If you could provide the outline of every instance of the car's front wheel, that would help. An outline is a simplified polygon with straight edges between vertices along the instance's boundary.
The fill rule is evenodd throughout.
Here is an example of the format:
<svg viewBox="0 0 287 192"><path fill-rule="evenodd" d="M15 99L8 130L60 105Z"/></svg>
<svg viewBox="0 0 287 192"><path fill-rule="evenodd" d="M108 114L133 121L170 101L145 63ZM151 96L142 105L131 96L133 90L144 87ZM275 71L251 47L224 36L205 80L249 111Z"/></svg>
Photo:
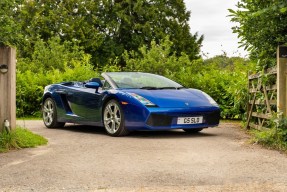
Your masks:
<svg viewBox="0 0 287 192"><path fill-rule="evenodd" d="M108 134L112 136L123 136L128 134L130 132L125 128L124 123L124 114L119 103L115 100L114 99L109 101L108 101L104 108L103 113L103 120L104 126Z"/></svg>
<svg viewBox="0 0 287 192"><path fill-rule="evenodd" d="M183 129L185 132L190 133L197 133L203 130L202 128L195 128L193 129Z"/></svg>
<svg viewBox="0 0 287 192"><path fill-rule="evenodd" d="M43 121L46 127L49 128L53 128L62 127L66 124L63 122L58 122L57 119L57 112L56 105L53 99L52 98L48 98L44 101L43 105L42 110Z"/></svg>

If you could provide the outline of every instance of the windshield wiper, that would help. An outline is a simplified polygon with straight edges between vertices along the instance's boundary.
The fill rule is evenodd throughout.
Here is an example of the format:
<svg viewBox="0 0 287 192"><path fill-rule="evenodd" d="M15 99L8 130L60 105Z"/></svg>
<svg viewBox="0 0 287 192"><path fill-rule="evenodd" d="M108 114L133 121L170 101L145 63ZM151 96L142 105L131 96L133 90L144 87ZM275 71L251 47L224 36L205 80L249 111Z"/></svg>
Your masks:
<svg viewBox="0 0 287 192"><path fill-rule="evenodd" d="M157 89L174 89L179 90L180 89L184 89L186 87L161 87Z"/></svg>
<svg viewBox="0 0 287 192"><path fill-rule="evenodd" d="M160 87L157 89L178 89L175 87Z"/></svg>
<svg viewBox="0 0 287 192"><path fill-rule="evenodd" d="M145 87L141 87L140 89L154 90L158 90L171 89L175 89L177 90L181 89L185 89L185 87L159 87L147 86L143 86Z"/></svg>
<svg viewBox="0 0 287 192"><path fill-rule="evenodd" d="M159 88L151 86L145 86L140 88L141 89L154 90L160 89Z"/></svg>

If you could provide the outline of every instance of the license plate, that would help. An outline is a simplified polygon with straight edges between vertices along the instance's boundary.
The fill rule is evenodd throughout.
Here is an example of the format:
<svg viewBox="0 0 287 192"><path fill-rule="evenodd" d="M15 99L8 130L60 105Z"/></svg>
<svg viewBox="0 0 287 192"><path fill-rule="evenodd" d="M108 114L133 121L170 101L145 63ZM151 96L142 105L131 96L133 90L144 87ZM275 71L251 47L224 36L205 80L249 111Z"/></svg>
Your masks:
<svg viewBox="0 0 287 192"><path fill-rule="evenodd" d="M177 120L177 124L199 124L203 123L203 117L201 116L197 117L178 117Z"/></svg>

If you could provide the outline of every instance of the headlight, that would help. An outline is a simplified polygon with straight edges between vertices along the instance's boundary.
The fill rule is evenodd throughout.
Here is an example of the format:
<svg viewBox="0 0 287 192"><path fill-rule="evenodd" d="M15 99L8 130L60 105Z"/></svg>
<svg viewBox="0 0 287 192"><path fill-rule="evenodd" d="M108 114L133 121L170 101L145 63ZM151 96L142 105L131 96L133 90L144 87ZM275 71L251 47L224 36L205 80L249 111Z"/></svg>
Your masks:
<svg viewBox="0 0 287 192"><path fill-rule="evenodd" d="M135 93L129 93L130 95L139 101L144 105L150 107L155 107L156 105L147 99Z"/></svg>
<svg viewBox="0 0 287 192"><path fill-rule="evenodd" d="M204 92L202 92L205 97L207 98L210 103L210 104L218 106L218 105L214 99Z"/></svg>

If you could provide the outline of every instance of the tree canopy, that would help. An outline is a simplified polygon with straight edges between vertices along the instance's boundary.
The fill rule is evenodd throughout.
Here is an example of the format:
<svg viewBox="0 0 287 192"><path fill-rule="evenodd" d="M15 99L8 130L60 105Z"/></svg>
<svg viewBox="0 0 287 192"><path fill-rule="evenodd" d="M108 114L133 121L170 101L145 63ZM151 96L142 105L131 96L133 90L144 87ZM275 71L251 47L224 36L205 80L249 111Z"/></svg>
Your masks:
<svg viewBox="0 0 287 192"><path fill-rule="evenodd" d="M20 27L16 21L15 23L14 17L16 14L18 10L17 11L17 6L14 6L20 4L20 0L1 0L0 3L0 8L1 6L0 13L0 45L15 45L19 42L21 38Z"/></svg>
<svg viewBox="0 0 287 192"><path fill-rule="evenodd" d="M152 41L159 42L168 35L173 43L172 52L179 55L183 52L187 54L191 60L199 58L200 48L203 38L196 33L192 35L188 23L190 16L190 12L186 10L183 0L100 0L96 1L92 0L14 0L4 0L0 2L7 11L3 22L7 23L7 20L12 23L6 25L9 29L5 29L6 33L15 32L21 36L21 42L17 46L23 56L30 57L35 43L40 39L47 41L54 36L58 36L63 41L76 41L84 48L85 52L91 54L93 63L100 64L106 63L111 59L122 56L125 51L138 50L138 48L144 45L149 46ZM0 40L1 42L12 44L16 42L9 39ZM0 33L0 37L4 36L3 29Z"/></svg>
<svg viewBox="0 0 287 192"><path fill-rule="evenodd" d="M264 68L269 66L271 62L269 61L276 57L276 49L278 45L282 45L287 43L287 1L285 0L240 0L237 5L238 10L229 10L231 18L231 21L237 22L239 25L233 27L233 32L238 34L238 36L241 40L241 46L242 46L251 53L252 56L260 59L259 65Z"/></svg>

